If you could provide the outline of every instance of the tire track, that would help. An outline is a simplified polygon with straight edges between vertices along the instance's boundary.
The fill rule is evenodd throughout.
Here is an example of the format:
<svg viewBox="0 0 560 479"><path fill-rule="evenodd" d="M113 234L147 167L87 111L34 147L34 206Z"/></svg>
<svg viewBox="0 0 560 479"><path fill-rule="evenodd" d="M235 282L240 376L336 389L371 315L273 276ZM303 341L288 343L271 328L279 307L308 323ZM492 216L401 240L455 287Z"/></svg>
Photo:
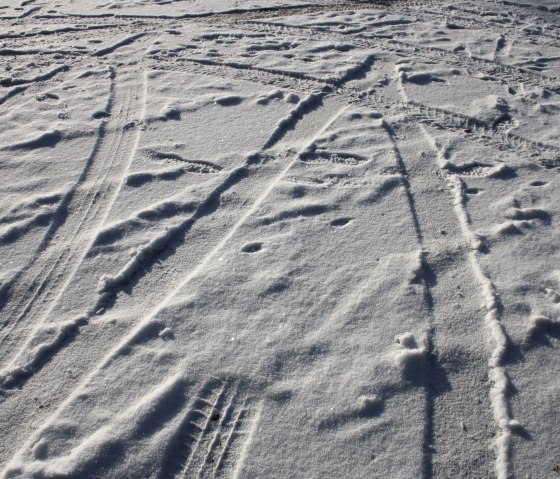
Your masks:
<svg viewBox="0 0 560 479"><path fill-rule="evenodd" d="M529 139L513 133L506 128L494 127L477 118L434 107L430 107L414 101L408 101L407 105L412 108L409 119L438 128L457 130L467 134L467 138L501 150L522 151L534 161L547 169L560 168L560 149L552 145Z"/></svg>
<svg viewBox="0 0 560 479"><path fill-rule="evenodd" d="M283 77L289 79L306 80L312 82L316 82L320 84L330 84L334 82L322 79L303 73L284 70L278 70L247 65L234 62L219 62L208 59L196 58L183 58L184 61L210 66L226 67L239 70L248 70L261 73L270 74L277 77Z"/></svg>
<svg viewBox="0 0 560 479"><path fill-rule="evenodd" d="M447 381L445 377L435 377L439 369L437 364L438 360L434 346L436 335L434 312L434 298L432 292L432 286L436 280L433 276L433 272L428 263L423 229L420 220L416 197L409 180L409 172L405 160L396 140L395 129L384 119L382 125L390 141L396 161L401 182L404 188L408 206L414 227L416 238L420 252L418 259L419 263L417 268L420 273L416 279L423 285L423 298L424 306L428 312L429 321L426 330L425 348L427 359L427 363L425 383L426 405L426 425L424 433L423 454L424 458L423 471L422 475L423 479L429 479L433 477L434 468L433 463L434 439L435 405L435 392L439 392L431 383L438 382L440 387Z"/></svg>
<svg viewBox="0 0 560 479"><path fill-rule="evenodd" d="M256 18L280 16L290 13L319 13L324 12L381 8L391 4L391 0L383 0L373 4L360 1L337 1L330 3L305 3L293 5L266 6L247 8L232 8L227 10L175 15L126 14L112 14L108 13L94 14L80 14L76 13L56 14L48 14L36 15L36 18L45 19L62 19L79 18L86 19L113 18L133 20L173 20L177 21L182 20L197 20L201 21L227 18L234 19L241 17L248 18Z"/></svg>
<svg viewBox="0 0 560 479"><path fill-rule="evenodd" d="M278 22L260 21L249 21L242 22L244 26L254 31L262 31L267 32L276 31L284 34L289 31L304 31L316 38L332 41L334 39L347 41L350 37L354 45L379 51L394 53L400 55L405 54L414 58L425 58L429 60L445 61L449 65L463 69L469 73L473 70L485 73L491 77L495 76L506 85L515 84L521 84L531 87L544 87L556 92L560 92L560 84L555 78L547 76L541 72L534 72L528 69L473 56L463 51L450 51L442 48L421 46L407 41L390 38L386 35L380 35L373 33L342 33L338 31L331 31L327 28L284 24Z"/></svg>
<svg viewBox="0 0 560 479"><path fill-rule="evenodd" d="M380 102L408 110L413 121L422 121L437 127L453 128L459 130L472 130L471 139L490 145L495 148L525 151L540 164L548 168L560 167L560 148L525 138L503 128L497 129L477 118L434 107L429 107L416 101L398 102L383 100L382 95L376 94L370 100L370 106ZM256 68L238 64L202 59L176 59L167 59L167 64L176 67L176 63L198 63L202 68L195 70L204 73L206 67L218 72L226 78L233 76L247 80L286 87L286 81L295 82L296 88L303 88L307 91L321 91L327 94L331 93L346 96L350 102L365 104L366 97L360 98L360 93L350 91L335 82L312 77L308 75ZM489 73L496 74L496 69L508 73L515 72L513 80L536 86L544 86L549 80L540 80L540 75L528 76L514 68L493 62L473 59L465 55L466 63L451 59L450 64L464 68L470 73L472 64L493 65ZM414 46L401 41L383 39L388 51L402 53L402 47L406 46L409 54L422 56L423 51L429 59L440 58L443 50L435 50ZM337 33L331 34L323 30L306 27L288 26L262 22L243 22L252 27L265 25L265 32L292 29L310 31L324 39L335 37L347 39L347 36ZM356 45L379 49L379 42L371 42L353 41ZM445 60L449 60L450 53L446 51ZM504 83L509 84L509 80L501 78ZM166 61L165 57L157 57L161 61Z"/></svg>
<svg viewBox="0 0 560 479"><path fill-rule="evenodd" d="M453 5L452 14L461 14L460 17L453 16L447 21L448 28L457 29L481 30L480 17L501 16L501 12L488 9L496 6L487 2L481 3L480 10L474 10L457 4ZM517 14L513 19L509 19L506 23L503 18L499 24L495 25L500 34L505 34L512 42L516 39L521 39L533 42L537 41L543 44L555 46L560 37L557 35L534 31L528 32L518 26L524 21ZM414 1L410 6L408 2L402 5L402 11L408 15L416 15L423 19L428 19L436 22L441 20L441 12L437 12L437 3L432 2L429 8L425 5L418 5ZM543 25L543 29L546 29L547 25Z"/></svg>
<svg viewBox="0 0 560 479"><path fill-rule="evenodd" d="M343 98L350 104L372 107L381 105L407 113L409 121L417 121L426 123L436 127L454 129L463 133L472 133L469 138L500 149L522 150L526 152L539 163L548 168L560 167L560 163L556 160L558 148L541 142L529 139L511 132L504 128L494 128L484 121L472 116L465 115L414 101L393 101L376 92L368 94L343 87L336 90L332 87L321 82L316 83L297 81L295 85L286 84L283 74L255 75L251 69L234 69L242 73L237 75L233 71L230 76L220 68L215 69L207 63L211 70L203 68L195 68L191 70L201 75L215 76L215 70L221 76L225 78L235 77L241 79L284 88L289 88L310 93L319 92L326 97L336 96ZM220 67L225 65L215 65Z"/></svg>
<svg viewBox="0 0 560 479"><path fill-rule="evenodd" d="M243 213L210 250L206 249L205 255L193 269L187 273L183 272L175 278L179 281L176 285L172 285L164 298L140 321L135 325L133 330L126 333L110 351L104 354L100 361L89 371L84 371L84 375L78 385L63 398L43 424L35 431L39 433L53 421L57 420L63 412L65 407L73 402L87 384L100 374L126 349L145 333L146 328L150 329L158 313L167 307L180 290L201 273L209 263L215 259L218 254L247 220L254 213L291 168L299 160L297 156L286 165L272 171L281 170L276 176L265 175L265 179L270 181L262 186L263 193L254 200L253 204L249 204ZM233 416L233 423L224 441L229 445L225 454L220 453L216 455L216 465L213 473L216 477L220 477L221 471L231 462L228 457L231 446L239 435L243 436L242 427L246 409L243 405ZM259 154L247 157L247 164L235 169L222 184L213 191L208 201L212 204L225 192L240 180L247 177L246 171L250 168L260 167L259 156L266 153ZM14 368L13 372L19 380L27 378L37 371L38 363L33 358L27 366ZM247 440L243 443L239 462L235 466L234 477L238 477L243 465L242 459L248 448L254 433L254 427L247 433ZM346 109L345 106L328 120L327 124L318 132L313 141L324 133L330 126ZM56 354L56 350L62 346L62 339L54 342L49 358ZM199 477L207 477L211 470L205 465ZM187 458L180 461L187 461L188 466L184 466L180 471L190 468L192 461L188 462L189 453L187 450ZM291 125L280 124L277 128L286 129ZM258 420L258 411L253 422L253 426ZM271 137L279 137L275 129ZM211 442L217 446L218 441ZM187 441L194 440L187 437ZM294 121L298 120L291 115ZM17 384L13 380L11 384ZM199 464L197 471L201 468Z"/></svg>
<svg viewBox="0 0 560 479"><path fill-rule="evenodd" d="M88 372L84 376L78 385L57 405L43 425L36 430L37 435L63 414L65 407L73 402L82 392L84 387L100 374L126 349L145 333L145 328L150 328L158 313L166 308L180 290L201 272L217 255L278 184L290 169L299 160L297 155L287 166L280 168L280 173L273 177L253 203L248 205L247 210L232 226L217 243L186 276L184 272L176 278L181 280L168 292L163 300L158 304L115 346ZM211 453L208 457L215 457L213 468L201 459L197 459L196 473L202 477L229 477L227 471L234 467L233 476L238 477L243 468L243 461L253 437L259 416L259 408L254 416L253 425L246 434L244 428L247 407L242 399L233 401L239 406L232 406L232 421L225 436L221 434L223 444L228 445L223 451L218 449L219 440L210 440L209 444L214 444L213 449L217 453ZM180 461L184 465L179 471L188 470L187 477L191 477L189 468L194 468L194 460L188 461L192 455L189 449ZM347 108L341 108L328 122L314 138L320 137ZM237 454L238 449L235 444L239 436L246 436L246 440L242 441L239 459L233 466L230 457ZM217 188L213 195L218 196L234 184L229 178L222 186ZM259 166L258 158L252 154L247 160L247 166L238 168L243 170L255 165ZM211 409L216 402L211 399L215 396L210 393L210 401L205 394L206 405ZM286 129L290 125L280 124L277 129ZM235 171L231 174L234 178L239 175L239 171ZM279 137L275 128L271 137ZM27 376L33 372L33 366L26 372ZM187 436L184 440L190 443L194 440ZM205 424L201 423L201 430L205 430ZM220 397L228 394L217 392ZM207 456L198 453L198 458ZM219 390L224 386L220 384ZM60 347L60 343L54 347Z"/></svg>
<svg viewBox="0 0 560 479"><path fill-rule="evenodd" d="M218 384L207 383L185 413L179 424L179 450L171 450L160 474L160 479L208 479L223 477L224 468L231 469L236 459L236 449L243 445L243 437L248 432L242 430L242 426L249 420L251 411L248 402L248 398L239 393L239 381L234 382L225 380Z"/></svg>
<svg viewBox="0 0 560 479"><path fill-rule="evenodd" d="M124 24L100 24L98 25L90 25L83 27L72 27L68 26L51 29L45 29L38 31L33 30L11 34L9 33L0 34L0 39L12 39L29 38L56 35L61 35L69 33L80 33L97 30L117 29L124 26Z"/></svg>
<svg viewBox="0 0 560 479"><path fill-rule="evenodd" d="M445 178L429 159L434 157L432 146L428 141L422 141L422 134L417 123L408 121L398 110L390 109L384 116L383 124L391 144L397 164L399 181L403 184L419 248L418 262L414 282L423 286L423 304L429 315L429 321L426 327L424 385L426 399L422 478L450 477L459 470L468 470L471 477L490 477L491 463L486 442L489 432L487 425L491 422L488 405L478 400L479 388L474 388L472 384L479 383L485 372L485 354L476 344L465 353L472 356L470 360L481 367L458 372L452 370L456 351L455 334L475 337L479 333L477 323L478 305L471 302L463 306L463 315L470 319L459 325L449 319L450 290L476 278L464 278L465 265L469 262L470 243L462 244L460 249L454 244L461 235L461 224L453 210L453 198L445 188ZM468 418L469 434L453 425L462 418ZM442 257L453 256L453 267L443 261ZM465 461L457 465L452 459L459 451L463 451L457 460ZM372 101L367 106L380 106ZM450 208L442 208L447 202Z"/></svg>
<svg viewBox="0 0 560 479"><path fill-rule="evenodd" d="M560 91L560 85L555 80L539 72L535 72L521 67L506 65L500 62L471 56L462 51L449 51L441 48L420 46L409 42L371 33L343 33L338 31L334 32L324 27L301 26L268 21L250 20L242 20L237 23L254 32L275 33L283 35L292 31L304 32L316 39L332 41L334 39L346 41L350 38L355 46L373 50L401 54L433 60L442 61L452 66L458 67L472 75L474 70L485 73L491 77L495 76L506 85L515 84L521 84L531 87L539 87L548 88L554 91ZM219 67L227 67L241 70L249 68L245 65L241 65L230 62L224 63L209 59L188 58L183 60L202 63ZM263 69L262 73L268 73L272 75L285 75L300 80L304 79L321 83L326 81L305 74L291 73ZM180 58L173 58L174 62L182 60ZM160 59L165 60L162 55Z"/></svg>
<svg viewBox="0 0 560 479"><path fill-rule="evenodd" d="M135 116L135 93L116 85L112 106L115 115L102 125L91 162L91 169L65 200L69 214L49 235L49 241L58 235L71 244L58 255L47 243L37 259L44 264L40 270L35 269L15 285L29 297L20 304L7 304L14 310L24 306L23 312L0 340L0 346L11 331L41 314L39 303L54 296L44 318L48 318L69 284L91 244L87 230L90 224L103 225L119 190L110 180L113 171L122 171L121 186L126 172L121 163L112 161L138 139L137 126L124 128ZM242 477L244 457L252 439L253 427L247 432L243 429L248 418L255 417L253 425L257 423L260 412L251 415L250 400L239 395L236 384L218 380L207 384L192 403L184 418L185 429L191 431L184 434L183 450L176 453L179 465L174 474L161 476L176 479L222 477L234 466L233 477ZM432 107L406 99L397 104L378 95L366 98L337 84L327 85L319 79L252 68L247 69L216 62L189 64L188 69L201 74L246 79L257 82L304 90L323 99L336 95L350 103L369 106L390 105L406 114L404 124L423 133L439 154L439 146L423 125L462 131L470 138L499 149L505 148L533 155L540 164L548 168L560 168L557 148L518 136L501 127L495 128L479 119ZM424 477L432 477L437 470L436 430L445 412L445 402L439 403L446 376L439 369L439 322L434 305L440 299L434 276L430 262L431 238L422 231L439 228L436 221L426 222L422 205L414 193L415 167L409 168L410 156L393 130L391 119L384 123L396 156L401 180L404 184L421 252L419 259L420 280L424 286L424 302L432 311L432 322L429 326L427 347L430 364L426 382L427 410L424 450L425 454ZM497 472L500 479L509 476L509 421L506 391L507 379L500 363L507 344L507 336L500 323L499 294L480 265L476 251L468 254L472 270L481 287L488 312L485 320L495 342L488 368L491 380L490 395L498 427L497 448ZM407 44L407 54L433 59L441 58L466 68L484 64L485 71L499 72L504 83L519 82L542 86L543 82L555 87L554 79L545 77L538 81L537 75L516 67L496 66L494 62L468 57L441 50L415 46L396 40L378 39L368 40L364 37L359 41L370 48L379 47L379 41L389 46L388 51L403 53L402 48ZM174 295L211 262L246 220L280 181L286 178L297 157L266 186L264 192L249 209L248 213L239 217L233 227L187 276L155 309L148 321L170 302ZM464 201L464 185L458 175L439 167L440 176L433 183L444 179L455 202L454 210L466 242L475 243ZM210 196L208 207L241 179L250 178L253 167L259 160L258 155L251 159ZM119 292L137 274L136 270L124 274L107 292ZM283 130L277 129L262 150L272 149L283 136ZM140 259L141 263L154 261L161 251L159 245ZM193 59L182 59L176 63L166 59L168 67L180 68ZM182 229L170 236L181 236L195 223L189 219ZM251 17L251 12L229 13L235 16ZM207 210L194 219L200 220L215 210ZM107 354L102 361L105 366L115 355ZM33 295L27 290L29 284L38 285ZM235 466L230 465L233 454L240 457ZM257 12L255 18L266 13L281 14L285 12ZM134 332L120 344L134 340ZM91 378L100 370L99 366L86 377ZM331 32L323 36L331 39L336 35ZM8 348L19 338L9 339ZM66 401L77 395L74 389ZM322 131L335 121L335 116Z"/></svg>
<svg viewBox="0 0 560 479"><path fill-rule="evenodd" d="M128 36L122 40L115 43L105 48L100 49L96 51L91 55L101 57L112 53L116 50L123 46L126 46L132 43L138 39L143 37L148 34L145 32L141 32L136 34Z"/></svg>
<svg viewBox="0 0 560 479"><path fill-rule="evenodd" d="M173 238L186 233L197 221L214 213L219 206L219 198L240 181L251 175L251 167L259 163L260 155L264 155L276 145L283 138L285 131L295 127L305 114L319 107L322 102L322 96L318 94L312 94L300 101L288 114L287 118L281 120L261 149L259 153L247 157L243 165L231 170L223 182L211 192L205 200L201 202L192 215L184 219L174 227L168 229L162 234L155 237L145 246L139 249L135 256L115 275L106 275L100 280L99 290L102 295L113 295L120 291L131 279L141 267L145 267L147 263L153 263L164 248ZM186 280L177 287L177 291L197 275L205 266L222 248L269 194L272 190L304 153L303 151L282 170L280 174L272 179L269 185L264 186L264 191L221 239L218 243L187 276ZM175 293L171 293L166 298L171 299ZM337 115L329 122L329 126L338 116ZM165 299L158 309L166 303Z"/></svg>
<svg viewBox="0 0 560 479"><path fill-rule="evenodd" d="M233 67L217 62L212 63L204 62L192 62L188 60L179 58L166 58L161 55L149 60L148 64L153 67L168 71L185 71L214 78L218 76L226 80L234 79L251 82L268 86L272 85L281 88L288 88L306 93L312 93L329 88L324 81L298 78L280 73L269 71L246 68L239 68Z"/></svg>
<svg viewBox="0 0 560 479"><path fill-rule="evenodd" d="M193 68L198 73L209 75L208 68L226 78L236 77L242 79L285 88L303 89L308 92L320 91L327 95L333 94L345 97L350 103L375 106L380 103L406 111L410 117L410 121L420 121L439 128L452 128L465 133L472 133L469 138L496 148L525 152L537 162L547 168L560 168L560 149L552 145L529 139L511 132L504 128L497 128L475 117L461 114L440 108L428 106L416 101L395 101L384 99L382 95L378 93L367 95L362 92L356 92L328 81L294 74L289 76L284 72L261 69L219 62L196 59L184 59L184 62L200 64L202 68ZM296 83L294 85L286 85L286 80ZM176 59L172 64L182 63L180 59Z"/></svg>
<svg viewBox="0 0 560 479"><path fill-rule="evenodd" d="M101 123L96 144L77 183L62 200L54 220L45 237L33 262L37 266L27 269L13 288L10 301L4 307L4 316L13 319L4 326L0 340L2 347L2 358L6 358L16 343L23 339L14 333L16 328L33 322L33 317L42 317L38 324L46 320L72 279L91 244L91 229L97 230L103 222L117 189L114 178L124 178L130 155L139 134L139 129L128 127L132 122L137 121L143 107L144 96L134 83L126 87L118 84L118 74L113 70L111 81L111 90L107 110L111 115L110 119ZM49 306L44 312L42 302L51 297ZM54 241L65 244L60 250L54 247ZM11 362L17 359L18 353Z"/></svg>
<svg viewBox="0 0 560 479"><path fill-rule="evenodd" d="M473 290L478 285L487 312L484 318L484 326L489 336L491 349L486 365L488 378L490 382L488 396L495 422L496 432L495 437L492 443L495 453L495 472L498 479L507 479L511 477L511 440L513 424L508 403L508 391L510 387L510 382L503 365L504 359L509 350L508 346L511 342L502 323L502 304L499 292L482 266L479 258L481 247L480 241L470 227L470 220L466 207L466 197L464 184L458 175L450 174L443 169L441 159L444 155L444 150L430 134L421 122L418 127L431 146L437 163L436 165L441 177L447 177L447 189L453 200L453 208L464 239L470 247L468 254L468 260L474 281ZM409 102L403 83L399 81L397 87L404 102Z"/></svg>
<svg viewBox="0 0 560 479"><path fill-rule="evenodd" d="M394 101L379 93L349 92L339 92L342 96L347 97L350 103L369 107L382 105L388 109L392 109L406 115L405 120L410 122L421 123L439 129L449 129L457 131L469 139L499 150L503 150L526 154L528 159L548 169L560 169L560 148L553 145L529 139L511 132L507 125L502 124L492 125L481 119L440 108L426 105L420 102L408 99L399 101Z"/></svg>
<svg viewBox="0 0 560 479"><path fill-rule="evenodd" d="M61 296L69 283L70 277L66 282L49 308L19 351L2 371L0 377L5 388L12 388L26 380L47 362L72 338L78 334L80 327L84 326L100 310L106 311L109 303L113 307L115 296L141 272L147 272L147 267L157 260L170 242L176 238L184 235L201 219L212 215L220 205L220 197L239 182L250 176L251 170L260 164L259 154L247 156L244 164L230 171L223 182L214 189L196 209L193 214L181 219L179 223L153 238L136 252L129 262L114 275L104 275L99 282L97 301L86 309L84 314L59 326L55 333L49 336L48 340L31 350L29 346ZM299 160L296 156L266 188L264 194L244 213L213 249L208 252L179 285L177 291L197 275L231 238L239 228L256 209L291 167ZM310 108L309 99L304 99L289 113L288 118L280 122L271 135L272 143L267 141L260 154L266 154L267 149L274 147L276 141L280 141L284 131L293 127ZM167 300L173 298L172 292L156 307L156 311L165 306ZM320 104L320 97L309 96L316 99ZM85 249L81 257L83 258L88 249ZM77 264L72 274L79 268ZM9 333L3 338L7 341ZM33 296L32 303L37 298Z"/></svg>

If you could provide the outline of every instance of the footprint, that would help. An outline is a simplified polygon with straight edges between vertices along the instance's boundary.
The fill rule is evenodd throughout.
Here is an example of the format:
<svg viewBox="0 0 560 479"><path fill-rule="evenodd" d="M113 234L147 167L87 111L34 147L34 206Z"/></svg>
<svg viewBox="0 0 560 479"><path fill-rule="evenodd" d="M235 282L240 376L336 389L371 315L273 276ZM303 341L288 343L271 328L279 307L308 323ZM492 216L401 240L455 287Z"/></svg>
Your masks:
<svg viewBox="0 0 560 479"><path fill-rule="evenodd" d="M307 152L300 155L300 160L304 162L327 163L331 163L350 166L356 166L368 161L368 158L358 155L346 153L332 153L324 150L320 151Z"/></svg>
<svg viewBox="0 0 560 479"><path fill-rule="evenodd" d="M349 218L345 217L347 218L341 218L335 219L330 222L330 225L336 228L340 228L344 227L349 224L352 220L354 218Z"/></svg>
<svg viewBox="0 0 560 479"><path fill-rule="evenodd" d="M241 250L245 253L252 254L250 253L255 253L261 250L263 246L261 242L252 242L244 245Z"/></svg>
<svg viewBox="0 0 560 479"><path fill-rule="evenodd" d="M107 118L111 116L111 114L105 111L97 111L92 114L92 118L95 119L102 119Z"/></svg>
<svg viewBox="0 0 560 479"><path fill-rule="evenodd" d="M58 103L60 99L58 95L49 92L37 96L36 99L40 102L47 102L49 101L53 102Z"/></svg>
<svg viewBox="0 0 560 479"><path fill-rule="evenodd" d="M230 106L234 106L240 104L243 100L243 98L239 96L226 96L218 98L215 99L215 103L221 106L227 107Z"/></svg>
<svg viewBox="0 0 560 479"><path fill-rule="evenodd" d="M145 147L139 150L139 154L152 161L159 162L159 161L167 163L171 162L181 164L187 171L195 173L216 173L222 170L222 167L212 162L201 160L190 160L181 156L175 152L167 151L160 151L156 149L148 147Z"/></svg>
<svg viewBox="0 0 560 479"><path fill-rule="evenodd" d="M529 186L538 187L544 186L548 184L549 183L545 181L541 181L537 180L530 183Z"/></svg>

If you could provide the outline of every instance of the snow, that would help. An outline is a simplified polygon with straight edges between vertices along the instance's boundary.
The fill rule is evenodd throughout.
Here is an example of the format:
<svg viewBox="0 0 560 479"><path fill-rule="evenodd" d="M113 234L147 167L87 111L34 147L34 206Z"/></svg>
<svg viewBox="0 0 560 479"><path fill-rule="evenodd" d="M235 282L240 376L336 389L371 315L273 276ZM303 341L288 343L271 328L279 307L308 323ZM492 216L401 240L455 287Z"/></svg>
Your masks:
<svg viewBox="0 0 560 479"><path fill-rule="evenodd" d="M357 478L555 478L560 470L560 378L560 228L560 136L560 7L550 0L313 1L293 0L99 0L89 1L6 0L0 3L0 106L0 478Z"/></svg>

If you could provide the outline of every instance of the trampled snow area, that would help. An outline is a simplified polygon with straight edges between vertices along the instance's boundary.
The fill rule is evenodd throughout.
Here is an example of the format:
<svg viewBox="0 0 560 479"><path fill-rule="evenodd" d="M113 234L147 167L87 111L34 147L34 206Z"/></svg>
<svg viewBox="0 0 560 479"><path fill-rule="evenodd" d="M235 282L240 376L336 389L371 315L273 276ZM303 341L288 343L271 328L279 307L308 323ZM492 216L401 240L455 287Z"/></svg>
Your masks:
<svg viewBox="0 0 560 479"><path fill-rule="evenodd" d="M344 478L560 478L560 3L549 0L338 1L320 0L2 0L0 12L0 478L263 478L339 479Z"/></svg>

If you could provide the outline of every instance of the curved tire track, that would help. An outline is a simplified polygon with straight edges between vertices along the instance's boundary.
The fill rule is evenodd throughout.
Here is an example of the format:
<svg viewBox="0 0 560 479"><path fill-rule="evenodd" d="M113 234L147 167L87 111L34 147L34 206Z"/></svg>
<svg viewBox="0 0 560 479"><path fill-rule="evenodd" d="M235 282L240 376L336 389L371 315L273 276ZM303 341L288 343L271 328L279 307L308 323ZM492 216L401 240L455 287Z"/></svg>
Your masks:
<svg viewBox="0 0 560 479"><path fill-rule="evenodd" d="M113 178L124 178L130 153L138 135L138 128L128 126L138 119L144 100L136 85L120 86L117 74L113 75L108 107L111 117L100 126L96 143L80 177L74 186L61 202L54 220L37 253L11 290L10 297L3 308L3 315L6 319L0 336L1 356L4 360L13 350L15 344L20 343L26 332L21 327L35 324L39 317L47 317L73 276L90 246L92 231L97 231L103 222L107 209L112 203L118 184ZM43 310L45 301L49 301L50 305L47 310ZM63 243L62 249L57 247L57 243Z"/></svg>

